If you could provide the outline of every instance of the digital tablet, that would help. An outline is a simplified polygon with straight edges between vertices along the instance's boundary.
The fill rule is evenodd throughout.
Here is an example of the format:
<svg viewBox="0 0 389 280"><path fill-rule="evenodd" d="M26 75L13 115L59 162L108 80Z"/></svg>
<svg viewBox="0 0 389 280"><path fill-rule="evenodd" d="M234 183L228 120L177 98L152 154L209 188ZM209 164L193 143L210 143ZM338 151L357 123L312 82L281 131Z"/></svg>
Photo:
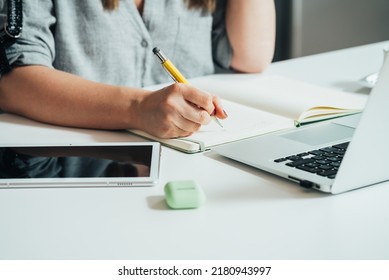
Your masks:
<svg viewBox="0 0 389 280"><path fill-rule="evenodd" d="M134 142L116 143L98 143L58 145L0 145L0 188L57 187L129 187L152 186L156 184L159 178L160 144L156 142Z"/></svg>

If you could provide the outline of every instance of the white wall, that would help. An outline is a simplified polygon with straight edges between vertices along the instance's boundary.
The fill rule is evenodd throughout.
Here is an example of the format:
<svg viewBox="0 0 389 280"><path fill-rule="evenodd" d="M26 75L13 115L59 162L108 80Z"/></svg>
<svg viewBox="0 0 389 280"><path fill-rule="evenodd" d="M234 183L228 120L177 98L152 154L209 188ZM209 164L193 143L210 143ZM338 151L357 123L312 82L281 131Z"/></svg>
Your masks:
<svg viewBox="0 0 389 280"><path fill-rule="evenodd" d="M292 8L290 41L291 48L290 53L291 57L296 57L359 45L381 41L385 40L389 40L389 0L293 0Z"/></svg>

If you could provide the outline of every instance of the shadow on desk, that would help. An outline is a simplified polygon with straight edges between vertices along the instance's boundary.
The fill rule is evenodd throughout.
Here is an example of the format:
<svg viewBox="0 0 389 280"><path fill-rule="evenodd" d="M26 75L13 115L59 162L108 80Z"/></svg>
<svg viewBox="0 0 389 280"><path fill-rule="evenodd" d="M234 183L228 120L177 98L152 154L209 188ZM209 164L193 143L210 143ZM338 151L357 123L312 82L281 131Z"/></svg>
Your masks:
<svg viewBox="0 0 389 280"><path fill-rule="evenodd" d="M149 208L153 210L171 210L166 203L165 199L163 195L157 195L153 196L148 196L146 199L147 203Z"/></svg>
<svg viewBox="0 0 389 280"><path fill-rule="evenodd" d="M371 89L363 86L357 81L341 81L333 83L332 84L333 86L337 88L347 92L351 92L368 95L369 94L370 94Z"/></svg>

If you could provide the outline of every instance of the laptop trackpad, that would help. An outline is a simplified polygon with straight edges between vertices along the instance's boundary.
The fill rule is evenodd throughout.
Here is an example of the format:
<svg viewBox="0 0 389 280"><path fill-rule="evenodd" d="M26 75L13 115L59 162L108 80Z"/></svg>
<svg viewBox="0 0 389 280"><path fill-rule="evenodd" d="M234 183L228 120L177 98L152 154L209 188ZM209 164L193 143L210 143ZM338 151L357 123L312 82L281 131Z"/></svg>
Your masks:
<svg viewBox="0 0 389 280"><path fill-rule="evenodd" d="M330 143L338 140L350 138L353 134L355 129L350 127L345 126L332 123L331 123L305 129L299 131L299 130L281 135L280 136L309 145L314 146Z"/></svg>

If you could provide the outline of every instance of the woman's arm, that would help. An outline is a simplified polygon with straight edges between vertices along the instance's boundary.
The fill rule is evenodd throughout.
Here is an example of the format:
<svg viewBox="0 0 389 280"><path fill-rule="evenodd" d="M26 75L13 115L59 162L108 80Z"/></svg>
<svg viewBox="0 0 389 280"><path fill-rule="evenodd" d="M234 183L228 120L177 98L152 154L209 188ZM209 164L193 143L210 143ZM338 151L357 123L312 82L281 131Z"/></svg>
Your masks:
<svg viewBox="0 0 389 280"><path fill-rule="evenodd" d="M133 101L125 93L121 88L87 81L74 75L42 66L27 66L16 68L0 79L0 107L5 111L15 113L21 115L40 121L59 125L79 127L104 128L112 128L110 129L122 128L130 125L131 112L127 112Z"/></svg>
<svg viewBox="0 0 389 280"><path fill-rule="evenodd" d="M202 125L210 122L210 115L216 108L216 115L220 118L226 118L218 100L210 95L193 87L181 84L175 84L155 92L142 89L115 86L89 81L75 75L43 66L25 66L16 68L0 79L0 108L7 112L16 113L43 122L66 126L105 129L119 129L134 128L143 130L158 137L169 138L189 135L198 130Z"/></svg>
<svg viewBox="0 0 389 280"><path fill-rule="evenodd" d="M272 60L274 54L275 40L275 11L274 0L228 0L226 11L226 24L227 32L233 51L231 66L235 70L243 72L260 72L264 70Z"/></svg>

